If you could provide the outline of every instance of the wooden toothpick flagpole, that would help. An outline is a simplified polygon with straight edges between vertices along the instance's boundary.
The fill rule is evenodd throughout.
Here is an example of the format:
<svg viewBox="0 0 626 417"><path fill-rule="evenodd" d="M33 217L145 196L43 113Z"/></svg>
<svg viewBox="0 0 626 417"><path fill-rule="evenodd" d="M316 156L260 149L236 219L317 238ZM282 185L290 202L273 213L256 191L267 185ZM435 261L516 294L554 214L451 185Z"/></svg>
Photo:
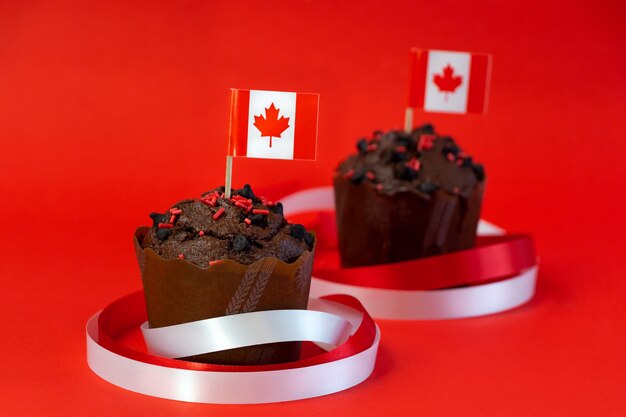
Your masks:
<svg viewBox="0 0 626 417"><path fill-rule="evenodd" d="M225 187L225 198L230 199L231 197L232 174L232 165L233 157L229 155L226 158L226 166Z"/></svg>
<svg viewBox="0 0 626 417"><path fill-rule="evenodd" d="M405 133L409 133L412 131L413 123L413 108L411 107L407 107L405 111L405 120L404 127Z"/></svg>

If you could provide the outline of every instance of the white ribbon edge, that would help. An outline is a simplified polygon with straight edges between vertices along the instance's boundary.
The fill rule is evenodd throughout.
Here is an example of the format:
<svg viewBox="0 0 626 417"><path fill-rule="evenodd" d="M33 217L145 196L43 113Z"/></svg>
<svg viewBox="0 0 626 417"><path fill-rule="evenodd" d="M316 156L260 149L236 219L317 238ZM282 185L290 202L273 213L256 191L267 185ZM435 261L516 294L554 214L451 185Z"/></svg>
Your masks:
<svg viewBox="0 0 626 417"><path fill-rule="evenodd" d="M349 294L357 298L374 319L414 320L433 320L466 318L498 313L517 307L527 302L534 296L536 285L538 267L535 265L516 276L502 281L467 287L427 291L413 291L382 289L342 284L313 277L311 287L311 296L319 297L324 295L342 293ZM334 192L332 187L325 186L302 190L289 195L280 200L284 207L285 216L320 210L334 210ZM481 218L478 225L477 234L484 236L505 234L505 230Z"/></svg>
<svg viewBox="0 0 626 417"><path fill-rule="evenodd" d="M97 341L99 311L88 320L86 328L87 348L87 363L94 373L108 382L125 389L150 396L187 402L221 404L254 404L280 402L311 398L335 393L352 387L366 380L374 370L380 338L380 331L377 325L375 339L369 348L355 355L328 363L298 368L271 371L251 372L209 372L165 367L134 360L110 351L99 345ZM352 310L352 317L344 317L354 325L361 320L354 317L355 310L343 305L337 305L332 308L336 311ZM339 304L326 300L317 305L326 305Z"/></svg>

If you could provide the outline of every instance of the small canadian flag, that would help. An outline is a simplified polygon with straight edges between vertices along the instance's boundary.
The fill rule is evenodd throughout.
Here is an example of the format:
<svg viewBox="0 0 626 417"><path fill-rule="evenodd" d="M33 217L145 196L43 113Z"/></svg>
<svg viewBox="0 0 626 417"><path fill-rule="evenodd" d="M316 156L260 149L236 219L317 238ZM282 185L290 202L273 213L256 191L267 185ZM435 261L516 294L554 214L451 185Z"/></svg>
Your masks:
<svg viewBox="0 0 626 417"><path fill-rule="evenodd" d="M487 108L487 102L491 69L491 55L462 52L417 49L413 48L411 52L411 67L410 80L409 107L420 108L430 112L461 113L485 113Z"/></svg>
<svg viewBox="0 0 626 417"><path fill-rule="evenodd" d="M236 157L266 158L273 159L316 159L317 129L319 94L253 90L231 89L231 99L229 145L228 155Z"/></svg>

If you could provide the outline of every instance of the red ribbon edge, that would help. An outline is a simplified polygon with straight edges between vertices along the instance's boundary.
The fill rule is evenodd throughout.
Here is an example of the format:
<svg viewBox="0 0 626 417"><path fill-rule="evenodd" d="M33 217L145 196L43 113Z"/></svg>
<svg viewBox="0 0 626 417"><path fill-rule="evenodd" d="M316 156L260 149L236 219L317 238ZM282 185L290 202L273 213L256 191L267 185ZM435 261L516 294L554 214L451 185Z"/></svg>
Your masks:
<svg viewBox="0 0 626 417"><path fill-rule="evenodd" d="M464 285L475 285L502 280L517 275L524 270L538 264L532 236L527 234L511 234L500 236L485 236L479 237L475 248L408 261L364 267L344 268L314 268L313 275L317 278L342 284L365 287L384 289L414 291L452 288Z"/></svg>
<svg viewBox="0 0 626 417"><path fill-rule="evenodd" d="M130 359L163 367L212 372L255 372L293 369L332 362L349 357L364 351L373 345L376 335L376 326L372 318L357 299L348 295L329 295L320 298L344 304L364 314L362 322L353 335L344 343L330 351L301 360L281 364L244 366L205 364L161 357L129 348L118 341L115 336L131 327L138 326L147 320L147 316L143 291L136 291L112 302L101 311L98 318L98 344L107 350Z"/></svg>

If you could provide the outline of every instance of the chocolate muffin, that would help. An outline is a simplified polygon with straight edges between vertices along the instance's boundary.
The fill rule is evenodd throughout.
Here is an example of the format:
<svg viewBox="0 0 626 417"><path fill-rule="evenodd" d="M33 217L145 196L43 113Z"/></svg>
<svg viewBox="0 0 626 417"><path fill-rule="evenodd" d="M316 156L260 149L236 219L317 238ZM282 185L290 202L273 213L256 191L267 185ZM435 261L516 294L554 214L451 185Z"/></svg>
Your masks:
<svg viewBox="0 0 626 417"><path fill-rule="evenodd" d="M340 163L334 177L339 249L342 266L351 267L371 265L409 260L474 247L484 187L485 173L482 165L475 163L471 156L462 150L451 137L438 135L430 124L426 124L408 133L393 131L386 133L377 131L369 138L362 138L356 143L357 152Z"/></svg>
<svg viewBox="0 0 626 417"><path fill-rule="evenodd" d="M164 213L151 213L153 226L139 228L135 235L135 243L145 294L149 324L151 328L166 326L221 316L263 310L288 309L306 309L312 269L315 238L301 225L288 223L283 216L282 205L255 196L249 184L240 189L233 190L231 199L225 198L223 186L203 194L200 198L179 201ZM298 360L300 344L293 342L262 345L194 356L184 359L206 363L229 364L268 364Z"/></svg>

